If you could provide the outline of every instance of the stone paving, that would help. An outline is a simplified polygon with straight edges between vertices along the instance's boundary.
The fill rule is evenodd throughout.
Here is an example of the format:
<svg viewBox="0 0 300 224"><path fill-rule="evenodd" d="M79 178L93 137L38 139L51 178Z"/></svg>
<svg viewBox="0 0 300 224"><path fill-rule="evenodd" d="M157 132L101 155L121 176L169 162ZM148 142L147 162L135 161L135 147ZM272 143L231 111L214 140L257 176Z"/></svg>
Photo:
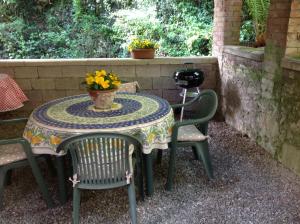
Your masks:
<svg viewBox="0 0 300 224"><path fill-rule="evenodd" d="M166 179L168 163L168 152L164 152L162 164L156 165L154 169L155 183L155 193L153 197L147 197L144 201L138 200L137 208L139 223L176 223L180 224L187 223L260 223L280 224L285 223L293 224L300 223L300 178L274 160L264 150L249 139L222 122L211 122L209 127L211 139L211 153L215 176L214 181L208 181L201 162L195 160L190 149L180 149L176 161L177 170L173 192L165 191L164 186ZM25 168L14 172L12 178L12 184L6 187L4 198L5 208L0 213L0 223L71 223L72 198L63 206L59 205L57 198L57 180L50 175L44 167L44 173L50 186L50 190L57 205L54 209L47 209L29 169ZM128 208L128 200L125 188L105 191L87 191L82 193L81 216L81 223L130 223Z"/></svg>

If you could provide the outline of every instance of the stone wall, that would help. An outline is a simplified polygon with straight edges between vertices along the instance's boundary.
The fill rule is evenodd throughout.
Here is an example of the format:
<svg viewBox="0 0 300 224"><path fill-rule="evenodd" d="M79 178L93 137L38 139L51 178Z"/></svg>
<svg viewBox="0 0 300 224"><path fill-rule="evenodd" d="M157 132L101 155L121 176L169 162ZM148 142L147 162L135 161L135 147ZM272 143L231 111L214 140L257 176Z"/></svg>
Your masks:
<svg viewBox="0 0 300 224"><path fill-rule="evenodd" d="M248 135L253 139L257 139L259 135L260 129L258 129L260 121L258 119L261 112L261 109L258 102L260 101L262 93L261 83L262 77L262 69L263 51L245 47L231 46L226 46L224 50L222 62L221 80L221 88L222 108L223 114L226 122L243 133Z"/></svg>
<svg viewBox="0 0 300 224"><path fill-rule="evenodd" d="M180 89L176 87L172 77L176 69L185 68L184 62L193 62L195 68L201 69L205 75L205 81L202 88L207 88L216 89L217 65L217 59L213 57L187 57L185 58L158 58L150 60L118 59L75 59L71 60L65 59L41 60L0 60L0 73L5 73L12 76L24 91L29 98L29 100L21 110L31 111L31 110L44 102L57 98L83 93L87 92L80 84L84 79L86 73L101 68L117 73L122 80L130 81L137 80L141 87L142 92L148 92L157 95L166 99L172 103L180 101L179 95Z"/></svg>
<svg viewBox="0 0 300 224"><path fill-rule="evenodd" d="M279 73L271 79L267 78L270 74L265 69L264 54L264 50L233 46L225 46L222 61L223 66L220 73L221 81L221 92L223 100L222 109L226 122L240 131L244 134L255 140L268 151L277 159L300 175L300 60L285 57L279 65L281 69Z"/></svg>

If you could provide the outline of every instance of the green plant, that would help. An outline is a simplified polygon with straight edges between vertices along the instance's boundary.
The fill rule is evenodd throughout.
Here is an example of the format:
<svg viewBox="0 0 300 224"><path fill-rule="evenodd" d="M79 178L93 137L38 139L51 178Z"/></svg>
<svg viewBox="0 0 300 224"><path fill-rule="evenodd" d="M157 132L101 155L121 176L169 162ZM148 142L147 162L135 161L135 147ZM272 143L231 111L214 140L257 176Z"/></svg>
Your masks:
<svg viewBox="0 0 300 224"><path fill-rule="evenodd" d="M245 0L246 3L254 25L254 28L256 36L256 41L257 45L265 45L265 39L266 25L268 13L270 2L270 0Z"/></svg>
<svg viewBox="0 0 300 224"><path fill-rule="evenodd" d="M134 38L130 44L129 43L128 49L130 52L136 49L157 49L159 47L157 43L148 39L144 39L136 38L135 39Z"/></svg>

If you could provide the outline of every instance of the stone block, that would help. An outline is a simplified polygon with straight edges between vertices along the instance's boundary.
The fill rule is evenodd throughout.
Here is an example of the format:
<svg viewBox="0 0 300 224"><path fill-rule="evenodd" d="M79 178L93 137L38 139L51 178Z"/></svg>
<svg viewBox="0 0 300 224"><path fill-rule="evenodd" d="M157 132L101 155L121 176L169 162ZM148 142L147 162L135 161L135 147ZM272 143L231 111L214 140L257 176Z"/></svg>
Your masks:
<svg viewBox="0 0 300 224"><path fill-rule="evenodd" d="M285 49L287 50L286 51L285 54L288 55L296 55L298 52L298 48L289 47Z"/></svg>
<svg viewBox="0 0 300 224"><path fill-rule="evenodd" d="M117 74L118 74L121 79L124 77L135 77L135 66L133 65L127 66L123 66L123 65L121 66L112 66L111 65L110 70L113 72Z"/></svg>
<svg viewBox="0 0 300 224"><path fill-rule="evenodd" d="M37 101L42 102L43 100L42 94L42 90L25 90L24 92L27 97L28 97L29 101Z"/></svg>
<svg viewBox="0 0 300 224"><path fill-rule="evenodd" d="M54 89L55 89L55 84L54 79L31 79L31 83L32 89L37 90Z"/></svg>
<svg viewBox="0 0 300 224"><path fill-rule="evenodd" d="M37 67L15 67L15 77L18 78L38 78L38 74Z"/></svg>
<svg viewBox="0 0 300 224"><path fill-rule="evenodd" d="M70 96L83 94L87 94L87 90L66 90L66 96Z"/></svg>
<svg viewBox="0 0 300 224"><path fill-rule="evenodd" d="M152 90L153 88L153 80L152 78L144 77L139 77L135 80L138 81L139 85L142 91L143 90Z"/></svg>
<svg viewBox="0 0 300 224"><path fill-rule="evenodd" d="M64 97L66 96L66 91L64 90L42 90L42 95L43 101L47 102L48 101Z"/></svg>
<svg viewBox="0 0 300 224"><path fill-rule="evenodd" d="M49 78L62 77L62 67L54 66L41 66L43 67L38 67L38 74L40 78Z"/></svg>
<svg viewBox="0 0 300 224"><path fill-rule="evenodd" d="M137 65L136 68L136 73L137 77L159 77L160 75L160 65Z"/></svg>
<svg viewBox="0 0 300 224"><path fill-rule="evenodd" d="M163 90L163 98L165 99L172 104L177 103L183 102L182 101L182 97L180 97L179 92L180 94L181 90Z"/></svg>
<svg viewBox="0 0 300 224"><path fill-rule="evenodd" d="M86 76L86 67L84 66L63 66L62 69L62 76L65 77L82 77L82 78Z"/></svg>
<svg viewBox="0 0 300 224"><path fill-rule="evenodd" d="M162 97L162 90L142 90L139 92L144 93L145 93L158 96L161 97Z"/></svg>
<svg viewBox="0 0 300 224"><path fill-rule="evenodd" d="M15 76L13 67L0 67L0 74L6 74L11 75L9 76L13 78Z"/></svg>
<svg viewBox="0 0 300 224"><path fill-rule="evenodd" d="M187 66L180 64L182 65L161 65L161 75L159 76L164 77L164 76L168 77L173 77L173 74L177 71L175 70L183 69Z"/></svg>
<svg viewBox="0 0 300 224"><path fill-rule="evenodd" d="M15 80L22 90L30 90L32 89L31 84L31 83L30 79L15 79Z"/></svg>
<svg viewBox="0 0 300 224"><path fill-rule="evenodd" d="M153 78L153 89L178 89L178 88L175 84L175 82L173 78L169 77L159 77L157 78Z"/></svg>
<svg viewBox="0 0 300 224"><path fill-rule="evenodd" d="M28 114L30 114L33 110L39 106L41 106L44 102L42 100L38 101L37 101L32 100L28 101L24 103L24 107L23 107L19 109L18 110L26 112Z"/></svg>
<svg viewBox="0 0 300 224"><path fill-rule="evenodd" d="M116 72L112 70L111 67L107 66L99 65L100 66L94 65L92 66L86 66L86 73L92 73L96 71L97 70L104 70L108 72Z"/></svg>
<svg viewBox="0 0 300 224"><path fill-rule="evenodd" d="M58 78L60 79L55 79L55 89L67 90L74 89L79 89L80 83L80 81L83 81L83 79L77 78Z"/></svg>
<svg viewBox="0 0 300 224"><path fill-rule="evenodd" d="M217 87L217 82L216 77L214 73L205 73L204 78L205 78L203 84L201 86L202 89L216 89Z"/></svg>

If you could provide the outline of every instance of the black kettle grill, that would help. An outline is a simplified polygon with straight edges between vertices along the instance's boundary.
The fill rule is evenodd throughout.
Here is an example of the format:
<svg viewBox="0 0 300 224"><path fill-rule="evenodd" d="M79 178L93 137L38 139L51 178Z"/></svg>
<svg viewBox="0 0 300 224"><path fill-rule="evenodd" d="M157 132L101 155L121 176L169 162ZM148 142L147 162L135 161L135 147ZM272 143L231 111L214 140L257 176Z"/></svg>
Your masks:
<svg viewBox="0 0 300 224"><path fill-rule="evenodd" d="M199 86L203 83L204 79L204 74L200 69L188 68L188 65L192 65L194 63L185 63L186 67L185 69L180 69L175 72L173 77L175 81L175 84L180 87L184 89L183 90L180 94L183 98L182 104L184 104L186 100L187 95L189 96L189 97L193 97L197 96L200 92ZM191 89L195 87L197 92L190 92L187 94L188 89ZM181 110L180 121L183 117L184 107L182 107Z"/></svg>

